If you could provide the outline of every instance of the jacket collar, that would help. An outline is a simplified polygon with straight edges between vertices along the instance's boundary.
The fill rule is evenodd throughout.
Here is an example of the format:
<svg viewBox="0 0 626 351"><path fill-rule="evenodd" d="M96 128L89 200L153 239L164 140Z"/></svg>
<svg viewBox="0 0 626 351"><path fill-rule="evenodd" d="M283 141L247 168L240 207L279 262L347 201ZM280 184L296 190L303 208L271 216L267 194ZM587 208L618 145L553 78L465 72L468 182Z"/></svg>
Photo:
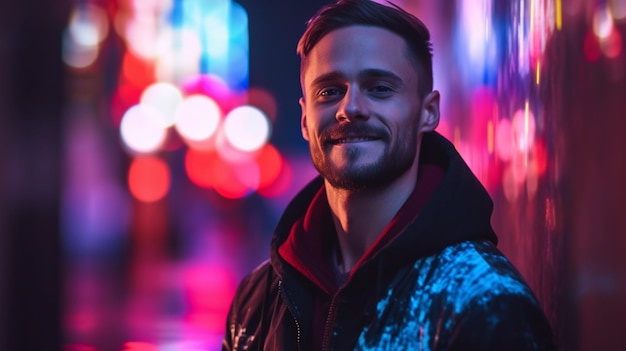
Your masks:
<svg viewBox="0 0 626 351"><path fill-rule="evenodd" d="M383 262L385 269L394 269L436 252L449 245L468 240L486 239L496 243L497 239L490 225L492 206L490 197L454 148L451 143L436 132L424 134L420 158L420 174L414 191L394 218L372 246L363 256L351 271L350 276L365 274L377 262ZM290 203L280 220L273 237L272 244L271 260L280 276L286 265L296 270L331 296L338 288L332 263L333 248L336 244L336 236L326 197L322 179L318 177L305 187Z"/></svg>

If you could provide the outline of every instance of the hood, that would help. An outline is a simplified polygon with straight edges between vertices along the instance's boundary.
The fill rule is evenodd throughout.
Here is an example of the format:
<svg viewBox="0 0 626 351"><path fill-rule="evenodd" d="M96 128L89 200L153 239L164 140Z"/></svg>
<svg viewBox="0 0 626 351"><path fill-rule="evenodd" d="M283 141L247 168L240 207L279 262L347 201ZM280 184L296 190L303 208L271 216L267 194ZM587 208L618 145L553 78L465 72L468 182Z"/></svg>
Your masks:
<svg viewBox="0 0 626 351"><path fill-rule="evenodd" d="M434 165L444 170L443 178L426 203L403 228L399 228L399 234L361 263L352 278L369 274L375 266L379 275L381 264L388 270L396 270L401 267L412 264L416 259L431 255L450 245L469 240L488 240L496 245L497 239L490 223L493 206L490 196L449 141L435 131L423 135L420 157L420 165ZM324 184L322 178L317 177L295 196L282 215L275 230L271 244L270 261L280 276L287 270L295 269L320 285L315 279L319 274L294 267L281 258L278 248L288 239L293 226L303 220L311 202L319 193ZM322 246L334 244L327 242Z"/></svg>

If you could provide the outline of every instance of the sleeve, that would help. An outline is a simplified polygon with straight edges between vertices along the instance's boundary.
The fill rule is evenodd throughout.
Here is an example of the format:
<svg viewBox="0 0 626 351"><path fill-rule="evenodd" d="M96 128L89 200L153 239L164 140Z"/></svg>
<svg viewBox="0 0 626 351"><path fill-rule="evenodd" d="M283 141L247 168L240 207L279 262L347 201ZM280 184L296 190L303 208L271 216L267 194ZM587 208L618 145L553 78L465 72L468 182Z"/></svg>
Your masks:
<svg viewBox="0 0 626 351"><path fill-rule="evenodd" d="M270 289L273 275L268 260L259 266L242 280L238 287L230 307L226 321L224 337L222 341L222 351L233 351L243 349L249 350L254 349L254 345L262 344L264 337L262 327L266 318L265 313L266 298Z"/></svg>
<svg viewBox="0 0 626 351"><path fill-rule="evenodd" d="M225 334L223 339L222 342L222 346L221 350L224 351L229 351L233 350L233 333L230 327L232 325L231 320L233 306L231 303L231 307L228 316L226 320L225 330Z"/></svg>
<svg viewBox="0 0 626 351"><path fill-rule="evenodd" d="M230 306L228 314L225 323L225 332L224 337L222 341L222 351L230 351L234 350L235 338L235 327L238 323L237 318L237 313L239 301L241 297L242 293L242 288L246 286L246 282L251 276L246 276L239 285Z"/></svg>
<svg viewBox="0 0 626 351"><path fill-rule="evenodd" d="M459 323L455 329L448 350L460 351L465 350L499 350L522 351L528 350L543 351L556 350L550 325L537 301L531 295L507 294L491 296L477 301L464 312Z"/></svg>

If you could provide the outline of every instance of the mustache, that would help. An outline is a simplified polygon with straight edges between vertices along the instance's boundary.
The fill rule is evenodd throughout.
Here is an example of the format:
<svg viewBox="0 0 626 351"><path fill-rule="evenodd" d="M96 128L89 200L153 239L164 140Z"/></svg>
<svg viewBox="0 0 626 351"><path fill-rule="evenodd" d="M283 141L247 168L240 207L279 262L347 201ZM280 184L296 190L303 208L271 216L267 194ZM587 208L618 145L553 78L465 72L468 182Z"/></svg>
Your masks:
<svg viewBox="0 0 626 351"><path fill-rule="evenodd" d="M384 140L388 140L389 138L388 132L384 128L378 127L363 123L348 123L336 125L323 131L320 135L321 142L324 144L337 142L335 141L346 138L365 137Z"/></svg>

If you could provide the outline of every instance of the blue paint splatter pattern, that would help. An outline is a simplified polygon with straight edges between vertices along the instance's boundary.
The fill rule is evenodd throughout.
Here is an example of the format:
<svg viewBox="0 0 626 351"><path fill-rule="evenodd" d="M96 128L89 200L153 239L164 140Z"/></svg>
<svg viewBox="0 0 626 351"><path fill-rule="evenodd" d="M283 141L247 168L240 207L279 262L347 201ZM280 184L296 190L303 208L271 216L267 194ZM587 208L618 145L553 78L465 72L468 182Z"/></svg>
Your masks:
<svg viewBox="0 0 626 351"><path fill-rule="evenodd" d="M468 241L451 246L435 255L418 260L398 284L394 284L377 304L377 316L360 334L355 350L446 350L473 349L470 345L487 349L515 345L515 349L544 349L542 345L549 344L550 332L540 307L532 292L517 271L503 255L489 242L474 242Z"/></svg>

